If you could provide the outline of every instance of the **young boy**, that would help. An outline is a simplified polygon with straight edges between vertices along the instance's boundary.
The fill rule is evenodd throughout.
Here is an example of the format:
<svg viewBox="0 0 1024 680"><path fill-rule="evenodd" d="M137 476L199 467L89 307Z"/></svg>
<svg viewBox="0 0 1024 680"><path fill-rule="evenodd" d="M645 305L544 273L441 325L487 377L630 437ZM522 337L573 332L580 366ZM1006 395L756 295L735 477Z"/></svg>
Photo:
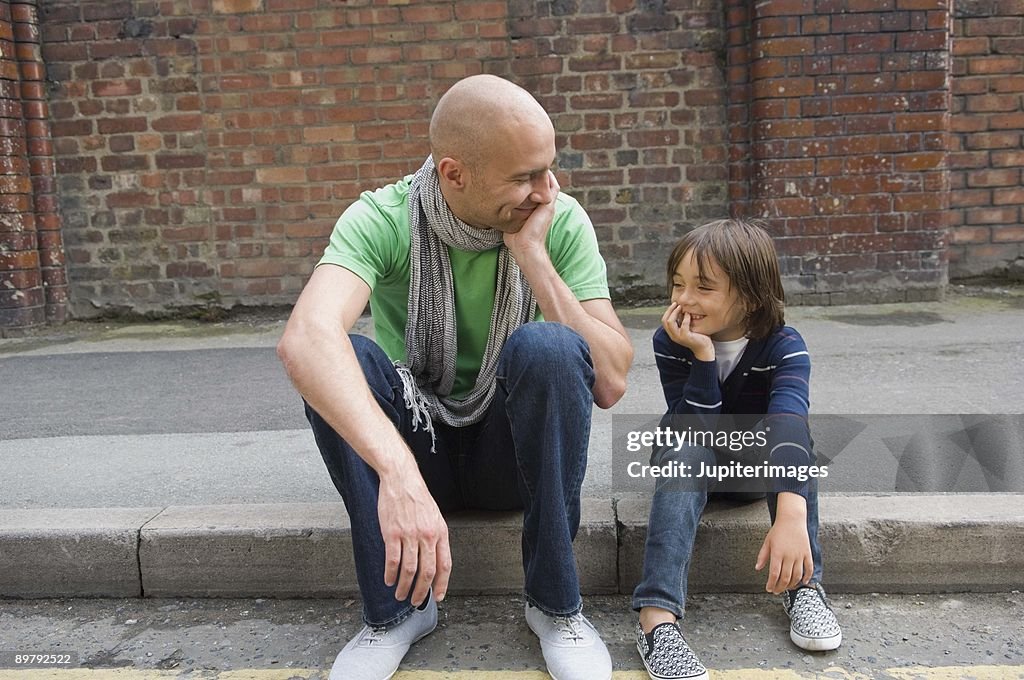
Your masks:
<svg viewBox="0 0 1024 680"><path fill-rule="evenodd" d="M671 302L654 337L654 349L668 409L663 425L688 416L689 422L712 426L731 416L752 416L765 444L743 452L743 462L777 470L810 467L815 462L807 422L810 361L805 343L797 331L784 325L784 295L774 246L769 235L758 226L738 220L720 220L690 231L673 250L667 267ZM641 614L635 630L638 649L651 678L707 678L707 671L684 639L676 619L683 619L689 565L699 520L716 480L696 476L699 471L741 457L734 452L694 444L655 450L651 465L682 464L695 475L686 479L658 478L650 515L642 581L634 590L632 607ZM771 477L767 499L772 525L756 558L755 570L769 566L766 591L781 595L791 622L790 639L803 650L835 650L843 636L820 583L823 565L817 536L818 510L816 478L788 475Z"/></svg>

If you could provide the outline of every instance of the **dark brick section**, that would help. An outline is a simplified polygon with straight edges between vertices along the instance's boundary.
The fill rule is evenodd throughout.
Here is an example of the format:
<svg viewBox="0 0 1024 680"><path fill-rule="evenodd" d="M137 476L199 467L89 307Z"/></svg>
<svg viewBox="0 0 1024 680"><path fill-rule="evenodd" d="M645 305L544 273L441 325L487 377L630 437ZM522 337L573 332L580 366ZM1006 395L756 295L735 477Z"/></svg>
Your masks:
<svg viewBox="0 0 1024 680"><path fill-rule="evenodd" d="M729 117L731 125L730 192L733 212L767 220L776 234L788 291L800 302L820 304L931 299L939 296L946 282L945 226L948 203L949 90L948 85L950 18L946 1L896 0L884 6L851 0L728 0L727 5L729 52Z"/></svg>
<svg viewBox="0 0 1024 680"><path fill-rule="evenodd" d="M0 334L10 335L48 321L63 322L67 308L67 287L60 218L58 212L54 162L45 85L45 69L40 52L40 38L35 0L2 1L0 5Z"/></svg>
<svg viewBox="0 0 1024 680"><path fill-rule="evenodd" d="M1021 182L1024 166L1024 2L1004 0L973 0L954 4L953 68L950 172L951 186L950 275L958 277L997 275L1024 280L1024 189Z"/></svg>
<svg viewBox="0 0 1024 680"><path fill-rule="evenodd" d="M706 0L648 1L616 0L540 3L511 0L508 5L512 55L510 76L533 92L552 114L558 136L559 160L564 187L581 201L591 215L608 264L610 284L617 293L663 295L664 263L672 243L694 224L727 214L726 165L727 147L724 96L723 16L719 2Z"/></svg>

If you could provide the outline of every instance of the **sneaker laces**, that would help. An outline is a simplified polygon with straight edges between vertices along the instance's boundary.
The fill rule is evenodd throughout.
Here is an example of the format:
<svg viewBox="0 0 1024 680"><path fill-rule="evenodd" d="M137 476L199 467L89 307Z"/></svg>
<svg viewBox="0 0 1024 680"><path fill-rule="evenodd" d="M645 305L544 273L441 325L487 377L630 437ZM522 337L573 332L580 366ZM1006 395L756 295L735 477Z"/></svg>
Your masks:
<svg viewBox="0 0 1024 680"><path fill-rule="evenodd" d="M579 614L571 616L562 616L554 617L554 624L560 633L563 640L577 642L584 639L582 632L582 616Z"/></svg>
<svg viewBox="0 0 1024 680"><path fill-rule="evenodd" d="M384 638L388 635L388 629L381 627L375 627L367 626L365 631L359 643L359 646L369 647L376 643L380 643L384 642Z"/></svg>

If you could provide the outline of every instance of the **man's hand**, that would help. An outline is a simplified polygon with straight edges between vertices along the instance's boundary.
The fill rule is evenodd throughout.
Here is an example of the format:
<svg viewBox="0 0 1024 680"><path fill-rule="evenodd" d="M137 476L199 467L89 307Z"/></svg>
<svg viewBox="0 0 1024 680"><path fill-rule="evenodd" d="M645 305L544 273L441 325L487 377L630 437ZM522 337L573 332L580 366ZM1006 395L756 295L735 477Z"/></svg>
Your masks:
<svg viewBox="0 0 1024 680"><path fill-rule="evenodd" d="M770 560L770 565L766 587L767 592L778 594L810 582L814 567L806 523L806 500L797 494L789 492L781 492L778 496L775 522L769 531L758 554L755 569L759 572Z"/></svg>
<svg viewBox="0 0 1024 680"><path fill-rule="evenodd" d="M518 262L520 253L528 253L536 249L546 253L546 239L554 217L556 200L560 188L554 174L548 170L548 186L550 190L551 200L546 203L538 203L519 231L512 233L506 231L503 235L505 244Z"/></svg>
<svg viewBox="0 0 1024 680"><path fill-rule="evenodd" d="M662 326L672 341L693 351L695 358L701 361L715 361L715 350L710 337L691 330L691 318L689 313L684 312L678 304L673 301L662 316Z"/></svg>
<svg viewBox="0 0 1024 680"><path fill-rule="evenodd" d="M397 583L395 598L402 601L412 593L412 603L418 606L425 600L429 588L433 587L434 598L438 601L444 600L452 567L447 526L435 502L418 473L382 479L379 488L378 513L385 548L385 566L384 581L389 587Z"/></svg>

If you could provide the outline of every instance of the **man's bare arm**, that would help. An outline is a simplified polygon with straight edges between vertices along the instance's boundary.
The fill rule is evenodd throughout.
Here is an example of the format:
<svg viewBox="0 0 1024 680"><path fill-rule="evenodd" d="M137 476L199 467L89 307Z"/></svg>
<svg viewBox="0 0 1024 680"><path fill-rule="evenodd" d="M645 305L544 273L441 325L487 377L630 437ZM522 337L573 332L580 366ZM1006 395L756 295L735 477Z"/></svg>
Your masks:
<svg viewBox="0 0 1024 680"><path fill-rule="evenodd" d="M411 591L414 604L422 602L431 585L438 600L443 599L448 585L451 563L447 527L419 472L415 459L400 434L378 405L368 386L348 335L369 299L370 290L366 283L349 270L333 265L323 265L315 270L296 304L277 348L278 355L297 390L310 405L378 474L380 481L378 514L386 549L385 581L389 586L397 582L396 598L403 600ZM412 583L418 569L420 577Z"/></svg>
<svg viewBox="0 0 1024 680"><path fill-rule="evenodd" d="M504 234L504 241L529 282L545 320L563 323L577 331L588 343L595 369L594 400L600 408L610 408L622 397L626 388L626 377L633 358L632 344L608 299L593 299L580 302L558 274L547 252L545 243L554 215L555 202L559 189L553 173L547 173L547 187L530 196L539 203L520 231Z"/></svg>

